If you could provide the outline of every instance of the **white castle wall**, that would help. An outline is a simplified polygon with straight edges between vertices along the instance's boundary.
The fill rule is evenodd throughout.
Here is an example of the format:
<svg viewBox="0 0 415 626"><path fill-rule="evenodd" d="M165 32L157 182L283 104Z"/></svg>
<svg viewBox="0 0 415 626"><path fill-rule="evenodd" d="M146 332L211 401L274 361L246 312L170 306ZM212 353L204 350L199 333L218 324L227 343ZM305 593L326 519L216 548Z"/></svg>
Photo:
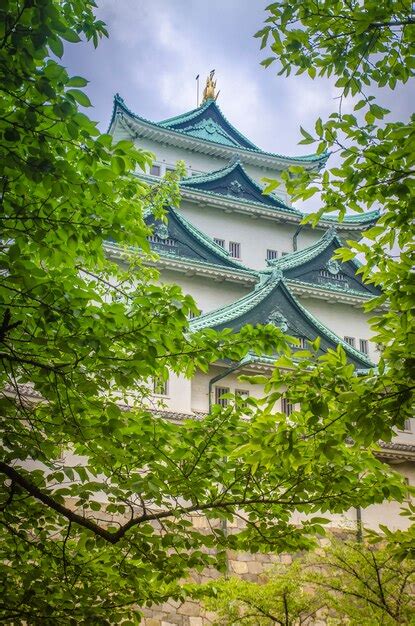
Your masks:
<svg viewBox="0 0 415 626"><path fill-rule="evenodd" d="M227 213L220 209L192 204L182 200L180 210L186 218L201 230L212 238L224 239L226 250L230 241L237 242L241 244L241 263L253 269L265 269L266 265L266 255L267 249L277 250L279 258L284 253L293 252L293 237L299 224L283 224L271 219L256 218L240 213ZM299 249L307 247L322 237L321 231L303 230L300 233L297 241Z"/></svg>
<svg viewBox="0 0 415 626"><path fill-rule="evenodd" d="M355 347L359 350L359 339L367 339L369 342L369 357L374 362L379 361L379 353L373 343L370 342L372 334L368 321L373 314L367 314L360 308L354 307L351 305L333 302L333 303L301 296L297 298L303 306L318 319L330 329L342 338L345 336L355 337L356 341Z"/></svg>
<svg viewBox="0 0 415 626"><path fill-rule="evenodd" d="M214 278L206 278L199 276L188 276L184 273L167 270L162 270L160 276L161 282L180 285L184 293L192 296L202 313L206 313L231 303L246 295L253 287L246 287L241 284L218 280Z"/></svg>

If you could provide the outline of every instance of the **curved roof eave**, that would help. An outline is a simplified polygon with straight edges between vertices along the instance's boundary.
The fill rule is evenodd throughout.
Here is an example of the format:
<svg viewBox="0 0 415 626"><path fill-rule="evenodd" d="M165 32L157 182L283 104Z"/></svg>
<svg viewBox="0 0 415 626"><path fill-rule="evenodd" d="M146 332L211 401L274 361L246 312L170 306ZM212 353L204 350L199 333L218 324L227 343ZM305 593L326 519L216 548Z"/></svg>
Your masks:
<svg viewBox="0 0 415 626"><path fill-rule="evenodd" d="M288 165L299 164L299 165L321 168L327 160L329 155L327 152L320 155L313 154L293 157L268 152L255 148L226 146L216 142L212 142L206 139L194 137L181 130L177 130L168 128L159 123L151 121L138 115L128 108L122 98L117 93L114 98L114 102L112 114L108 130L110 132L116 119L118 111L121 110L131 118L136 124L140 124L145 128L156 130L163 134L165 139L170 137L171 139L186 138L194 143L194 145L199 147L202 153L204 146L214 147L225 154L232 155L239 154L243 158L247 159L256 157L256 161L260 158L278 163Z"/></svg>
<svg viewBox="0 0 415 626"><path fill-rule="evenodd" d="M257 182L251 177L238 159L223 168L210 172L191 176L181 180L180 185L186 188L205 193L218 195L222 197L229 197L233 200L246 203L261 204L260 202L226 195L212 191L198 188L197 185L210 182L217 181L225 177L234 171L239 169L242 174L246 179L249 185L251 185L266 198L270 199L273 203L267 205L268 207L288 211L301 217L303 214L296 209L287 205L280 197L275 194L263 194L263 190Z"/></svg>
<svg viewBox="0 0 415 626"><path fill-rule="evenodd" d="M305 317L314 328L322 334L322 336L337 345L341 345L347 354L362 363L368 368L373 367L373 363L362 353L348 344L340 337L327 327L304 307L298 301L292 294L286 284L281 272L275 271L272 275L265 278L263 284L258 286L248 294L237 301L201 316L191 321L190 326L195 331L208 327L214 327L222 324L226 324L238 319L245 313L250 311L259 304L280 284L285 295L297 309L301 316Z"/></svg>

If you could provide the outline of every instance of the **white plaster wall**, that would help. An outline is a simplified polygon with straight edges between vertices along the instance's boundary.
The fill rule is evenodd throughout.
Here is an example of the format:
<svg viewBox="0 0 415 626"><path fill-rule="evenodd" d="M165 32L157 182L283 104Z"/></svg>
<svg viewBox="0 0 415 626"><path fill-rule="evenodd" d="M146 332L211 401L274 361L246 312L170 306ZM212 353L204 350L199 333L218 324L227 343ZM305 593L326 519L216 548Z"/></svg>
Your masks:
<svg viewBox="0 0 415 626"><path fill-rule="evenodd" d="M401 510L405 503L401 505L397 502L386 502L370 506L362 511L362 524L369 528L377 529L380 524L384 524L391 530L407 529L410 524L408 518L400 515ZM391 468L403 475L411 486L415 486L415 467L413 463L407 462L399 464L393 464Z"/></svg>
<svg viewBox="0 0 415 626"><path fill-rule="evenodd" d="M188 276L184 273L165 270L161 270L160 277L161 282L180 285L184 293L192 296L202 313L217 309L237 300L247 294L253 287L246 287L240 284L227 281L221 281L214 278L206 278L198 276Z"/></svg>
<svg viewBox="0 0 415 626"><path fill-rule="evenodd" d="M224 239L227 251L230 240L241 244L241 263L253 269L265 269L266 265L266 253L267 249L277 250L279 257L285 252L293 252L293 236L297 228L297 224L284 224L263 218L256 218L240 213L227 213L220 209L204 206L200 206L182 201L180 211L188 220L212 238ZM298 242L298 248L309 246L321 237L321 232L309 231L302 232Z"/></svg>
<svg viewBox="0 0 415 626"><path fill-rule="evenodd" d="M311 298L305 298L302 296L297 298L305 308L330 329L342 338L346 336L356 337L355 346L359 350L359 339L365 339L369 340L369 357L374 362L379 361L379 353L370 341L372 334L367 320L372 316L365 313L361 308L357 308L351 305L339 303L333 303Z"/></svg>
<svg viewBox="0 0 415 626"><path fill-rule="evenodd" d="M150 397L148 403L151 408L155 410L166 410L184 413L191 413L191 381L182 376L178 376L171 372L169 376L167 387L167 395L157 395L155 394Z"/></svg>
<svg viewBox="0 0 415 626"><path fill-rule="evenodd" d="M395 501L386 501L361 509L361 522L363 528L374 530L379 530L379 525L386 525L391 531L400 530L406 530L411 525L411 521L406 517L401 515L402 508L405 506L405 502L401 504ZM325 512L321 515L331 520L328 526L337 529L344 529L352 531L357 531L357 512L354 507L341 514L332 514ZM403 475L411 486L415 486L415 468L413 463L409 462L403 462L398 464L391 464L393 470ZM298 522L307 518L306 514L296 513L293 516L293 521Z"/></svg>

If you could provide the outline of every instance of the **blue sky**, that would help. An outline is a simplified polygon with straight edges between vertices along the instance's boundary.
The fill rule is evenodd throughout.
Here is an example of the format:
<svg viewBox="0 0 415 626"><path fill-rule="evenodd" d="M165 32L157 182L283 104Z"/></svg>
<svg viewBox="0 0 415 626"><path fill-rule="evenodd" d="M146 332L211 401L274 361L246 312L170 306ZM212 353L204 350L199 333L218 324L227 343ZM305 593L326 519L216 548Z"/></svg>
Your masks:
<svg viewBox="0 0 415 626"><path fill-rule="evenodd" d="M87 89L95 109L88 111L89 115L99 122L102 130L106 130L111 114L113 95L118 91L131 109L140 115L156 121L196 107L196 75L200 73L202 90L205 79L210 70L215 68L220 93L218 102L227 118L251 140L264 149L289 155L310 153L310 146L298 146L300 124L311 131L316 117L324 117L337 108L336 92L332 82L325 80L312 80L305 76L278 77L272 66L266 70L259 63L265 55L252 35L263 26L267 1L255 0L97 0L99 17L106 22L111 38L102 41L96 51L91 44L67 44L64 60L71 74L82 75L91 81ZM393 94L383 93L382 102L393 106L396 117L404 119L411 111L407 89Z"/></svg>

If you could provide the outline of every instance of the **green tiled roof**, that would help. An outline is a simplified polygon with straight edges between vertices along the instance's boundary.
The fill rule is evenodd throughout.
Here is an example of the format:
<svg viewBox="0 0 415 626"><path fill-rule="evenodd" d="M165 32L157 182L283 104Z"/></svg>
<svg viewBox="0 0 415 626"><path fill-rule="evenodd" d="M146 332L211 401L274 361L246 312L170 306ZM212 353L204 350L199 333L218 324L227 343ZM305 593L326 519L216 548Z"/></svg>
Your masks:
<svg viewBox="0 0 415 626"><path fill-rule="evenodd" d="M233 135L239 136L245 145L232 145L223 142L223 138L220 137L213 132L214 140L205 138L204 136L194 136L202 142L217 143L230 147L235 147L242 152L253 153L257 153L265 156L277 158L296 163L309 163L319 165L323 165L329 156L327 153L291 157L276 153L267 152L260 149L247 139L228 122L216 103L213 101L208 101L200 107L189 112L160 122L154 122L138 115L128 108L119 94L115 94L114 103L112 115L109 126L111 128L116 116L118 110L120 109L126 113L132 118L159 129L163 129L167 131L189 136L189 132L185 129L174 128L179 124L195 118L205 111L210 107L215 107L215 111L225 124L222 128L227 135ZM201 130L195 129L199 134L203 134ZM229 132L225 132L228 126ZM229 142L229 138L225 141Z"/></svg>
<svg viewBox="0 0 415 626"><path fill-rule="evenodd" d="M366 213L349 214L345 216L343 220L340 224L353 224L368 223L375 222L379 218L380 214L380 210L373 210ZM326 215L326 214L322 216L321 221L325 221L334 222L338 223L338 217L334 215Z"/></svg>
<svg viewBox="0 0 415 626"><path fill-rule="evenodd" d="M289 299L301 316L307 320L318 332L318 334L336 345L340 344L348 355L369 367L373 366L371 361L362 353L351 346L323 324L319 320L300 304L292 294L283 279L281 271L275 269L270 276L260 272L261 280L255 289L245 296L237 301L226 306L201 316L191 322L191 328L196 331L203 328L210 327L214 328L221 325L228 325L232 328L232 322L237 320L244 314L252 310L263 301L273 290L282 285L284 296Z"/></svg>
<svg viewBox="0 0 415 626"><path fill-rule="evenodd" d="M275 259L269 262L270 269L263 270L266 272L272 272L274 268L283 271L307 263L318 256L333 242L340 248L343 246L343 242L339 238L335 229L332 227L315 243L308 247L285 255L278 259Z"/></svg>
<svg viewBox="0 0 415 626"><path fill-rule="evenodd" d="M196 188L196 191L200 191L214 196L231 198L234 201L262 207L265 203L269 209L276 208L285 212L288 212L302 218L302 213L294 208L289 206L276 194L263 194L263 188L248 173L241 162L239 160L235 160L227 166L218 170L188 177L183 179L180 184L184 188ZM198 187L203 184L210 183L223 179L234 172L237 173L237 169L247 179L248 185L251 185L256 192L264 196L264 204L260 201L228 194L222 194L216 191L200 188Z"/></svg>
<svg viewBox="0 0 415 626"><path fill-rule="evenodd" d="M339 294L357 296L368 300L374 297L372 293L365 293L356 289L348 288L346 290L342 287L337 285L328 283L323 285L315 284L297 279L291 278L287 278L290 284L294 283L300 287L317 289L322 291L326 291L333 292Z"/></svg>
<svg viewBox="0 0 415 626"><path fill-rule="evenodd" d="M232 132L236 140L233 140L229 133L225 134L231 140L233 145L240 145L240 143L255 150L259 150L259 148L232 125L222 112L218 104L213 99L208 99L199 107L183 114L159 122L160 125L174 129L178 125L192 120L199 117L210 109L214 111L215 114L218 114L225 124ZM223 131L225 129L217 123L215 126ZM202 120L210 122L211 120ZM208 139L210 137L202 137ZM221 140L219 136L219 144Z"/></svg>
<svg viewBox="0 0 415 626"><path fill-rule="evenodd" d="M227 323L234 319L251 310L254 306L258 304L273 290L276 285L275 281L271 280L270 276L262 277L262 281L256 285L253 291L235 302L205 314L192 321L190 326L195 330L207 327L213 327L223 323Z"/></svg>

